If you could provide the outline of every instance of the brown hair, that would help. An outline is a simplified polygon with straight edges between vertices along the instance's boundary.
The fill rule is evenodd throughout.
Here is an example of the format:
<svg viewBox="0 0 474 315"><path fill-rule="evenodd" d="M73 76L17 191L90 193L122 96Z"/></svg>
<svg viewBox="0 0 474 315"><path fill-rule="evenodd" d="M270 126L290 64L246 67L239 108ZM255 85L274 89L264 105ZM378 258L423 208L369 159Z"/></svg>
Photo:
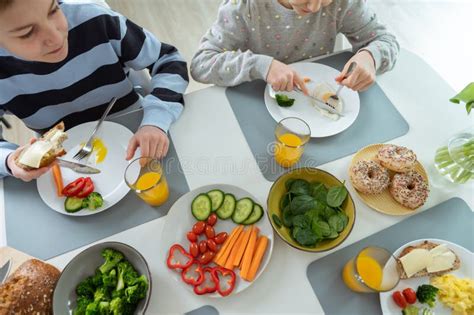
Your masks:
<svg viewBox="0 0 474 315"><path fill-rule="evenodd" d="M14 0L0 0L0 12L6 9L13 4Z"/></svg>

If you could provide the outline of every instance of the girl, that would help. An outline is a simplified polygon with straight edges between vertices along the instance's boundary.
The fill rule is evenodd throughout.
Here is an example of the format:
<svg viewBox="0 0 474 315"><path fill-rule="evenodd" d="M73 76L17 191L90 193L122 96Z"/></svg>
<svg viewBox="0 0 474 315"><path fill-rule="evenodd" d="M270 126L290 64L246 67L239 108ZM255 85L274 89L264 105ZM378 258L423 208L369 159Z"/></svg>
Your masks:
<svg viewBox="0 0 474 315"><path fill-rule="evenodd" d="M376 73L382 73L389 70L394 66L399 50L399 46L394 36L388 32L384 26L379 23L375 15L364 0L227 0L220 6L217 20L203 38L198 51L193 58L191 65L191 75L197 81L225 86L233 86L250 80L263 79L277 91L292 91L296 85L308 93L302 78L286 64L333 52L336 35L342 32L352 44L355 54L347 63L339 76L334 80L356 91L364 91L374 82ZM347 78L343 79L350 64L354 61L358 64Z"/></svg>

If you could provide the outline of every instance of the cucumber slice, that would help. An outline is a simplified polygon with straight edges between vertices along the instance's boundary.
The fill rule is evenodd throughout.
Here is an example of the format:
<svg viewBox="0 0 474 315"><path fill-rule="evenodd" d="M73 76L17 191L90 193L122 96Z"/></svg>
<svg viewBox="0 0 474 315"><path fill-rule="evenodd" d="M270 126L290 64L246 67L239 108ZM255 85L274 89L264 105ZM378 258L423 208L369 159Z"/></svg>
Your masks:
<svg viewBox="0 0 474 315"><path fill-rule="evenodd" d="M212 205L212 211L215 211L220 208L224 200L224 193L220 190L212 190L207 193L207 195L210 197Z"/></svg>
<svg viewBox="0 0 474 315"><path fill-rule="evenodd" d="M253 202L250 198L244 198L237 201L235 210L232 216L232 221L233 219L234 223L239 224L243 223L251 214L253 210L254 203Z"/></svg>
<svg viewBox="0 0 474 315"><path fill-rule="evenodd" d="M216 213L219 218L224 220L230 218L234 212L236 205L236 200L233 194L225 194L222 205L221 206L216 212Z"/></svg>
<svg viewBox="0 0 474 315"><path fill-rule="evenodd" d="M74 213L84 208L83 206L83 202L84 198L71 197L67 197L64 204L66 212L70 213Z"/></svg>
<svg viewBox="0 0 474 315"><path fill-rule="evenodd" d="M192 213L195 218L200 221L204 221L205 220L210 216L212 207L212 203L211 200L207 194L200 194L193 200L191 208L192 209Z"/></svg>
<svg viewBox="0 0 474 315"><path fill-rule="evenodd" d="M262 207L260 205L256 204L254 204L253 209L250 215L242 224L245 225L250 225L255 223L259 221L262 217L264 212Z"/></svg>

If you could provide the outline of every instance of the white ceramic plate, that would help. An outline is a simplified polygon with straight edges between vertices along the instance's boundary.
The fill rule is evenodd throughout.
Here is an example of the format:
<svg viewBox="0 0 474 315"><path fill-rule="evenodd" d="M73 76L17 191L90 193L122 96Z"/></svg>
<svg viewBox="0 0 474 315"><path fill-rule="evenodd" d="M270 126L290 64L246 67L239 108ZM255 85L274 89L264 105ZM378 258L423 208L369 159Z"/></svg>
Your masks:
<svg viewBox="0 0 474 315"><path fill-rule="evenodd" d="M436 239L420 239L408 243L402 246L394 252L394 256L398 257L402 250L408 246L421 243L425 240L439 244L446 244L448 248L452 250L460 258L461 264L461 268L450 273L460 278L474 278L473 271L474 260L473 253L461 246L447 241ZM391 296L394 291L401 291L409 287L416 291L418 287L423 284L429 284L430 282L429 277L420 277L404 280L400 280L399 284L392 291L380 293L380 303L383 314L401 314L401 309L396 305ZM433 308L434 314L451 314L452 312L449 308L443 305L441 301L437 300L435 308ZM414 306L429 307L425 304L423 305L418 302Z"/></svg>
<svg viewBox="0 0 474 315"><path fill-rule="evenodd" d="M129 140L133 135L131 131L122 125L108 121L104 121L96 136L102 140L108 151L104 160L96 165L94 162L95 158L91 155L87 164L92 166L101 170L101 174L79 174L67 168L61 167L64 186L80 177L91 177L94 183L95 191L99 192L104 198L104 206L94 211L84 209L74 213L69 213L64 210L64 205L65 197L58 197L56 193L56 188L52 174L48 173L44 175L37 180L37 187L41 198L50 208L62 214L74 216L85 216L99 213L111 207L121 200L129 191L129 189L124 180L124 173L128 163L125 159L126 151ZM80 144L86 142L97 122L89 122L77 126L67 131L68 137L64 144L67 154L62 159L74 161L72 157L77 153L80 148ZM80 163L85 163L86 159L83 159Z"/></svg>
<svg viewBox="0 0 474 315"><path fill-rule="evenodd" d="M339 95L345 105L342 113L344 116L335 121L322 116L313 106L310 99L299 93L295 92L284 92L279 94L286 94L290 97L295 99L294 105L286 108L278 106L277 101L269 96L269 85L266 86L264 98L267 109L276 122L288 117L296 117L302 119L310 126L311 132L311 137L325 137L337 134L345 130L351 126L358 116L360 107L360 102L358 93L347 88L343 88ZM289 65L294 69L303 77L307 77L313 80L306 85L311 92L316 84L325 82L336 91L339 85L333 79L339 75L339 71L326 65L315 63L297 63Z"/></svg>
<svg viewBox="0 0 474 315"><path fill-rule="evenodd" d="M191 231L193 226L197 221L193 216L191 212L191 204L193 199L198 195L214 189L219 189L226 193L230 193L234 195L237 200L246 197L250 198L261 205L266 212L265 204L246 191L236 186L221 184L200 187L184 195L175 202L165 219L164 230L163 228L162 237L164 246L163 251L166 255L163 259L163 266L167 269L169 274L182 286L192 292L193 287L183 282L180 273L169 269L166 265L166 259L168 255L169 248L174 244L178 243L182 245L185 250L189 251L189 242L186 237L187 232ZM257 280L266 267L271 257L273 246L273 230L264 212L262 219L255 224L260 230L260 235L268 236L269 242L259 270L253 282L247 282L241 279L237 269L235 270L236 274L236 285L231 295L234 295L244 290ZM215 228L216 233L225 232L229 233L237 226L231 219L223 220L218 219ZM203 295L210 297L222 297L217 293Z"/></svg>

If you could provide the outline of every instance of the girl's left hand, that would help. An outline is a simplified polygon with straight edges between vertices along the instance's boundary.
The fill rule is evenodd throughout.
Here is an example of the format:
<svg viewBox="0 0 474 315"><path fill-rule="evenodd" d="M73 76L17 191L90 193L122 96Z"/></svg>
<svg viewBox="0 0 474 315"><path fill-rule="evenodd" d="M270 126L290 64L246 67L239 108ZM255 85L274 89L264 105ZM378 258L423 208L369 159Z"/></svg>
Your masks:
<svg viewBox="0 0 474 315"><path fill-rule="evenodd" d="M352 57L346 64L343 70L335 80L339 83L350 88L355 91L362 91L366 90L375 82L376 72L375 66L375 62L371 54L367 50L362 50ZM343 79L346 74L348 70L349 66L352 62L356 62L357 66L354 68L352 72L347 78Z"/></svg>
<svg viewBox="0 0 474 315"><path fill-rule="evenodd" d="M141 155L143 157L152 157L160 159L167 155L169 144L169 140L167 135L164 131L157 127L148 125L140 127L132 138L130 139L127 150L126 160L132 159L134 155L137 148L140 147Z"/></svg>

